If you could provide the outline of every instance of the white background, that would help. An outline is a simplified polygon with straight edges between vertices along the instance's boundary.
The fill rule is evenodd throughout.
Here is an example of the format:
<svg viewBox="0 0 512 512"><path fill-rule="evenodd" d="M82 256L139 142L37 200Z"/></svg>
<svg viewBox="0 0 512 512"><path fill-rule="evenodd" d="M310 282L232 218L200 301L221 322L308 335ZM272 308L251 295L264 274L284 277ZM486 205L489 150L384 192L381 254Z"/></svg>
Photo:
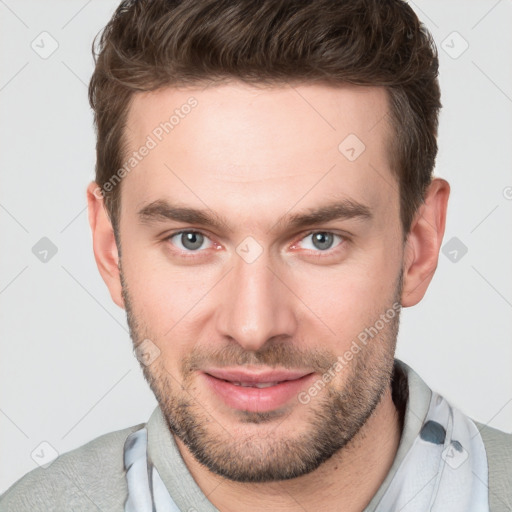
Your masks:
<svg viewBox="0 0 512 512"><path fill-rule="evenodd" d="M107 432L146 421L156 404L132 353L124 312L113 304L95 266L85 206L85 187L93 179L95 141L86 87L93 68L90 48L94 35L106 24L118 2L102 0L35 1L5 0L0 2L0 142L0 231L1 235L0 270L0 493L36 465L30 454L44 441L62 453ZM438 269L424 300L418 306L403 311L397 356L412 366L426 382L472 418L508 432L512 431L512 174L512 62L511 1L425 0L410 3L435 37L439 50L443 110L440 118L439 153L436 174L449 180L452 188L445 242L456 236L469 250L456 264L441 253ZM30 46L46 30L60 45L48 59L41 58ZM36 258L31 248L43 237L48 237L59 250L46 264ZM469 46L458 58L452 58L464 48L465 40ZM50 49L51 40L46 38L45 48Z"/></svg>

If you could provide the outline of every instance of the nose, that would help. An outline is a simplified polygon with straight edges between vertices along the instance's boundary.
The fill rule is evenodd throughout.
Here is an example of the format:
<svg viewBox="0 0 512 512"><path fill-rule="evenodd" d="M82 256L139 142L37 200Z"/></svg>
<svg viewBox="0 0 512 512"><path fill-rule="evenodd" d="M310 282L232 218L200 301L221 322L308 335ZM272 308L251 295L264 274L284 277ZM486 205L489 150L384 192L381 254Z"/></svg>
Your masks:
<svg viewBox="0 0 512 512"><path fill-rule="evenodd" d="M250 264L234 254L234 267L224 281L216 317L217 321L217 328L221 336L231 338L248 351L257 351L270 339L277 336L293 336L298 324L295 312L294 296L280 278L277 272L269 264L269 260L265 252L255 261Z"/></svg>

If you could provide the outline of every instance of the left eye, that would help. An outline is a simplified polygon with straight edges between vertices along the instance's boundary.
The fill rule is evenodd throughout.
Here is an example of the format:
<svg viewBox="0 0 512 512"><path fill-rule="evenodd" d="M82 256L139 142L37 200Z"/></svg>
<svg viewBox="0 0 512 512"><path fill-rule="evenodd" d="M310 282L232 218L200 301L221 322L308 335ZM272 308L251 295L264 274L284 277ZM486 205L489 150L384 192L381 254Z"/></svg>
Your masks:
<svg viewBox="0 0 512 512"><path fill-rule="evenodd" d="M301 244L306 240L311 239L309 246L303 246L304 248L309 249L324 251L331 249L334 243L335 239L340 239L338 240L343 241L343 237L339 235L329 232L314 232L309 234L301 240Z"/></svg>
<svg viewBox="0 0 512 512"><path fill-rule="evenodd" d="M197 251L206 241L209 245L202 248L207 248L211 246L211 241L205 236L201 233L194 231L182 231L170 236L169 240L180 249L187 251Z"/></svg>

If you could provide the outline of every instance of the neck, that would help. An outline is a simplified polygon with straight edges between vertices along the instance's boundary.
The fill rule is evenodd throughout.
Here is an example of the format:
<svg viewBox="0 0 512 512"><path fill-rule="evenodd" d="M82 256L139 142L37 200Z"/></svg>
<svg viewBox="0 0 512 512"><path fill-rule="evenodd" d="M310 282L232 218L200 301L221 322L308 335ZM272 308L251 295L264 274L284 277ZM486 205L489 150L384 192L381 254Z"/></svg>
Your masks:
<svg viewBox="0 0 512 512"><path fill-rule="evenodd" d="M402 429L400 416L392 400L391 387L389 385L372 415L352 440L342 449L314 471L306 475L290 480L266 483L244 483L234 482L213 473L196 461L182 442L175 438L184 461L198 485L214 506L221 512L257 512L269 510L284 512L311 510L357 512L363 510L371 500L389 472L398 448Z"/></svg>

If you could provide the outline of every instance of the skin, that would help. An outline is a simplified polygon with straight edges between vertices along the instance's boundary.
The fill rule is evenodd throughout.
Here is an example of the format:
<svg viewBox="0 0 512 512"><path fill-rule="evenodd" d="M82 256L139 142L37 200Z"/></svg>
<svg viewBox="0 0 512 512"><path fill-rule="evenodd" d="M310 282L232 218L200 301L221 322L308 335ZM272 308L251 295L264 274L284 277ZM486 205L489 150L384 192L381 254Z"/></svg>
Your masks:
<svg viewBox="0 0 512 512"><path fill-rule="evenodd" d="M185 464L206 496L220 511L360 511L369 503L391 467L401 436L400 418L391 397L390 379L398 328L398 314L379 331L307 405L294 399L270 413L236 411L209 389L202 375L204 367L228 365L250 369L306 368L320 378L328 367L349 349L356 337L397 302L407 308L421 301L435 271L445 227L449 185L444 179L434 178L404 244L399 213L398 184L389 166L387 148L392 133L386 120L387 98L385 90L378 87L307 85L259 88L235 82L207 88L167 89L136 95L130 108L126 132L131 152L140 147L155 127L193 96L199 104L123 179L119 231L121 259L110 221L94 182L88 188L89 213L96 263L115 303L126 310L135 347L147 338L161 353L143 370L169 422ZM165 219L144 222L137 214L144 206L161 199L220 215L228 225L214 228L199 224ZM333 220L295 229L289 226L288 217L347 197L370 208L372 217ZM350 162L337 147L352 132L367 146L358 158ZM180 236L168 237L183 229L201 232L207 238L199 250L188 250ZM263 251L251 264L237 254L237 248L250 235ZM311 231L338 235L326 251L314 245ZM333 452L319 457L320 447L333 446ZM310 461L308 468L300 470L302 460Z"/></svg>

